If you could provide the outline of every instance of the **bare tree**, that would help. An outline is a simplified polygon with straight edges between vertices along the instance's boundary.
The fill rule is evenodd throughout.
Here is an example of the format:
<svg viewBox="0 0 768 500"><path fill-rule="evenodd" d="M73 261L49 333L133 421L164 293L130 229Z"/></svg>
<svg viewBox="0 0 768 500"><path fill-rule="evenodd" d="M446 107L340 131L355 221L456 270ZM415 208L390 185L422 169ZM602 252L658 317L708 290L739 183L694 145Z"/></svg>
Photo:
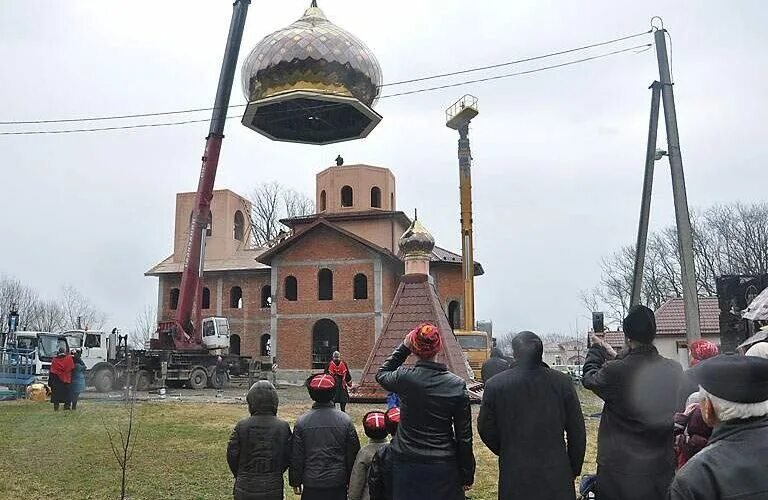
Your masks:
<svg viewBox="0 0 768 500"><path fill-rule="evenodd" d="M0 276L0 331L4 331L7 327L7 317L14 306L19 315L17 330L26 330L31 329L39 310L38 305L40 300L37 292L17 279L9 276Z"/></svg>
<svg viewBox="0 0 768 500"><path fill-rule="evenodd" d="M768 272L768 203L746 205L737 203L713 206L699 213L691 214L697 289L700 295L716 295L715 278L723 274L762 274ZM682 287L679 254L679 243L675 226L670 226L649 234L641 293L641 302L655 310L669 298L682 296ZM625 246L602 260L602 274L599 286L591 292L590 307L596 307L594 299L607 309L608 319L613 322L620 321L626 313L631 292L635 250L633 246Z"/></svg>
<svg viewBox="0 0 768 500"><path fill-rule="evenodd" d="M74 329L79 327L94 330L102 329L106 321L106 315L95 307L88 298L84 296L72 286L66 286L62 288L61 305L64 315L64 328Z"/></svg>
<svg viewBox="0 0 768 500"><path fill-rule="evenodd" d="M129 341L133 347L143 348L150 339L152 339L157 327L156 307L150 304L145 306L143 310L136 315L134 325L129 332Z"/></svg>
<svg viewBox="0 0 768 500"><path fill-rule="evenodd" d="M135 418L137 398L137 394L132 385L131 364L129 355L128 364L128 378L125 395L126 421L122 423L119 419L111 420L109 425L102 416L102 424L106 432L110 447L117 462L121 470L121 494L120 499L125 500L127 491L127 475L129 463L132 457L139 429L139 425Z"/></svg>
<svg viewBox="0 0 768 500"><path fill-rule="evenodd" d="M315 208L312 199L307 196L292 189L287 188L276 182L258 184L250 196L252 207L249 219L253 239L256 246L265 246L279 237L281 233L286 233L289 229L281 223L280 219L303 216L313 213Z"/></svg>
<svg viewBox="0 0 768 500"><path fill-rule="evenodd" d="M45 301L39 301L32 306L32 319L30 325L30 329L37 331L48 332L57 332L63 330L64 320L64 313L63 309L59 303L53 300L47 300Z"/></svg>

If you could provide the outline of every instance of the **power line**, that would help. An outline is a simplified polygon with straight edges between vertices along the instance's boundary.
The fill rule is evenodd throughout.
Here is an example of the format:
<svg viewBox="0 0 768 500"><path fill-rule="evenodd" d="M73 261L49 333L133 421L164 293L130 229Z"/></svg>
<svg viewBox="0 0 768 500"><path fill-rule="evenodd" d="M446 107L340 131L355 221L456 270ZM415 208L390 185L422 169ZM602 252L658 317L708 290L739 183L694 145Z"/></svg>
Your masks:
<svg viewBox="0 0 768 500"><path fill-rule="evenodd" d="M561 63L528 70L465 81L385 95L379 98L384 99L434 91L449 88L530 74L577 64L632 51L645 50L653 45L649 43L621 49L605 53ZM105 131L182 125L194 123L207 122L211 119L200 119L179 121L106 127L32 131L0 132L0 135L23 135L58 134ZM302 110L325 109L342 105L334 102L333 104L314 106L302 108ZM244 115L230 115L225 119L240 118ZM269 114L282 114L284 111L276 111ZM243 107L239 105L234 107Z"/></svg>
<svg viewBox="0 0 768 500"><path fill-rule="evenodd" d="M649 34L652 30L629 35L601 42L581 46L574 48L506 62L485 66L471 68L447 73L437 74L405 80L381 84L379 88L394 86L442 78L514 65L557 56L598 47L607 45ZM208 111L213 111L214 107L204 107L179 110L133 114L74 118L56 119L8 121L0 121L0 125L46 124L55 123L63 123L126 119L133 118L141 118ZM244 107L248 104L238 104L228 106L234 108ZM187 123L194 123L194 121L188 121Z"/></svg>

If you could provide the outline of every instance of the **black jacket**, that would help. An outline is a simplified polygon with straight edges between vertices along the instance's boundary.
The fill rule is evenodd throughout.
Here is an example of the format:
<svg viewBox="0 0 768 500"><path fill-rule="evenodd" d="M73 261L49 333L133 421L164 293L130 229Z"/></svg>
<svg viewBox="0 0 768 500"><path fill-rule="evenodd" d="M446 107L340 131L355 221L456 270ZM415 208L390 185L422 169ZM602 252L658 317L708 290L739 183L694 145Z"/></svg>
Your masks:
<svg viewBox="0 0 768 500"><path fill-rule="evenodd" d="M368 489L371 500L393 500L393 462L391 448L391 444L388 444L378 449L372 460L368 475Z"/></svg>
<svg viewBox="0 0 768 500"><path fill-rule="evenodd" d="M588 350L583 370L583 386L591 390L605 402L598 433L598 471L597 488L604 500L651 500L664 497L674 474L675 460L673 445L674 414L678 405L678 393L682 377L682 369L678 362L661 357L653 345L645 345L634 349L622 351L616 359L606 362L605 350L595 344Z"/></svg>
<svg viewBox="0 0 768 500"><path fill-rule="evenodd" d="M333 401L328 403L315 403L310 410L299 417L294 428L293 445L289 478L290 485L294 487L301 485L312 488L335 488L347 486L360 445L357 433L349 415L335 409Z"/></svg>
<svg viewBox="0 0 768 500"><path fill-rule="evenodd" d="M715 428L706 447L692 458L677 474L670 489L669 498L673 500L728 500L732 499L755 500L768 498L768 471L765 464L765 459L768 455L768 416L753 419L729 421L720 425Z"/></svg>
<svg viewBox="0 0 768 500"><path fill-rule="evenodd" d="M276 418L277 406L277 393L271 394L269 389L263 389L250 409L253 415L238 422L230 437L227 452L228 466L235 477L234 496L235 500L278 500L283 498L283 474L289 466L291 447L291 431L288 423Z"/></svg>
<svg viewBox="0 0 768 500"><path fill-rule="evenodd" d="M401 421L392 444L393 451L405 460L421 462L450 461L456 460L460 470L462 484L469 485L474 483L475 461L472 446L472 418L465 380L448 371L444 364L420 360L412 367L400 367L410 354L410 350L402 343L383 363L376 376L376 380L388 391L397 393L401 400Z"/></svg>
<svg viewBox="0 0 768 500"><path fill-rule="evenodd" d="M503 358L503 354L497 347L492 350L491 356L488 360L484 362L481 368L481 374L482 382L486 383L494 376L510 368L510 364L507 360Z"/></svg>
<svg viewBox="0 0 768 500"><path fill-rule="evenodd" d="M570 377L548 367L543 363L533 365L519 364L497 375L486 384L478 420L478 430L482 440L492 452L499 456L499 500L528 499L562 500L575 498L574 478L581 473L586 447L586 431L579 400ZM567 446L563 435L567 435Z"/></svg>

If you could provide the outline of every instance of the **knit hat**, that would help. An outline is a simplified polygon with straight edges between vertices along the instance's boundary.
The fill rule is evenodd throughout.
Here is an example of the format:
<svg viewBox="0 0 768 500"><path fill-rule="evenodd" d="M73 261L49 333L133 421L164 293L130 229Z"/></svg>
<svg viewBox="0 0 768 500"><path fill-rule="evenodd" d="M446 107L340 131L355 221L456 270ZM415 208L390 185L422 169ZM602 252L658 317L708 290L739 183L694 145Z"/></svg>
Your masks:
<svg viewBox="0 0 768 500"><path fill-rule="evenodd" d="M634 305L629 311L623 322L623 329L627 338L646 344L651 344L656 334L656 324L654 312L646 306L640 305Z"/></svg>
<svg viewBox="0 0 768 500"><path fill-rule="evenodd" d="M336 379L331 375L321 373L312 375L307 379L306 384L310 397L316 402L325 403L332 401L336 393Z"/></svg>
<svg viewBox="0 0 768 500"><path fill-rule="evenodd" d="M400 421L401 412L399 407L393 407L386 411L385 416L385 422L386 428L390 435L394 436L398 428Z"/></svg>
<svg viewBox="0 0 768 500"><path fill-rule="evenodd" d="M691 361L690 366L694 366L703 360L719 355L719 350L717 345L710 341L700 339L691 343L690 347Z"/></svg>
<svg viewBox="0 0 768 500"><path fill-rule="evenodd" d="M409 333L408 335L411 345L412 352L421 358L430 358L437 354L441 349L442 339L437 327L428 323L423 323Z"/></svg>
<svg viewBox="0 0 768 500"><path fill-rule="evenodd" d="M363 427L366 435L372 439L385 439L387 433L385 413L381 411L372 411L365 414L363 418Z"/></svg>

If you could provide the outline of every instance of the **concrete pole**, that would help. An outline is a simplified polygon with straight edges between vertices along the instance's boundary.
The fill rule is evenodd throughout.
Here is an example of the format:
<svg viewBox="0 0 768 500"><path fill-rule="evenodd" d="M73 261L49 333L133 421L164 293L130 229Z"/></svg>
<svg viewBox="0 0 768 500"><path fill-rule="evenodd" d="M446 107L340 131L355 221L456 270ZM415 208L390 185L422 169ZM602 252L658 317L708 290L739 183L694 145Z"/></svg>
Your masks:
<svg viewBox="0 0 768 500"><path fill-rule="evenodd" d="M661 90L660 82L655 82L651 85L652 93L649 129L645 165L645 170L641 201L641 207L637 239L630 306L640 304L645 256L647 245L647 237L649 222L655 159Z"/></svg>
<svg viewBox="0 0 768 500"><path fill-rule="evenodd" d="M678 239L680 254L683 295L685 309L687 342L689 346L693 341L701 338L700 322L693 250L692 231L688 206L683 167L677 125L673 90L666 47L665 30L659 29L654 33L659 70L668 146L668 151L671 173Z"/></svg>

